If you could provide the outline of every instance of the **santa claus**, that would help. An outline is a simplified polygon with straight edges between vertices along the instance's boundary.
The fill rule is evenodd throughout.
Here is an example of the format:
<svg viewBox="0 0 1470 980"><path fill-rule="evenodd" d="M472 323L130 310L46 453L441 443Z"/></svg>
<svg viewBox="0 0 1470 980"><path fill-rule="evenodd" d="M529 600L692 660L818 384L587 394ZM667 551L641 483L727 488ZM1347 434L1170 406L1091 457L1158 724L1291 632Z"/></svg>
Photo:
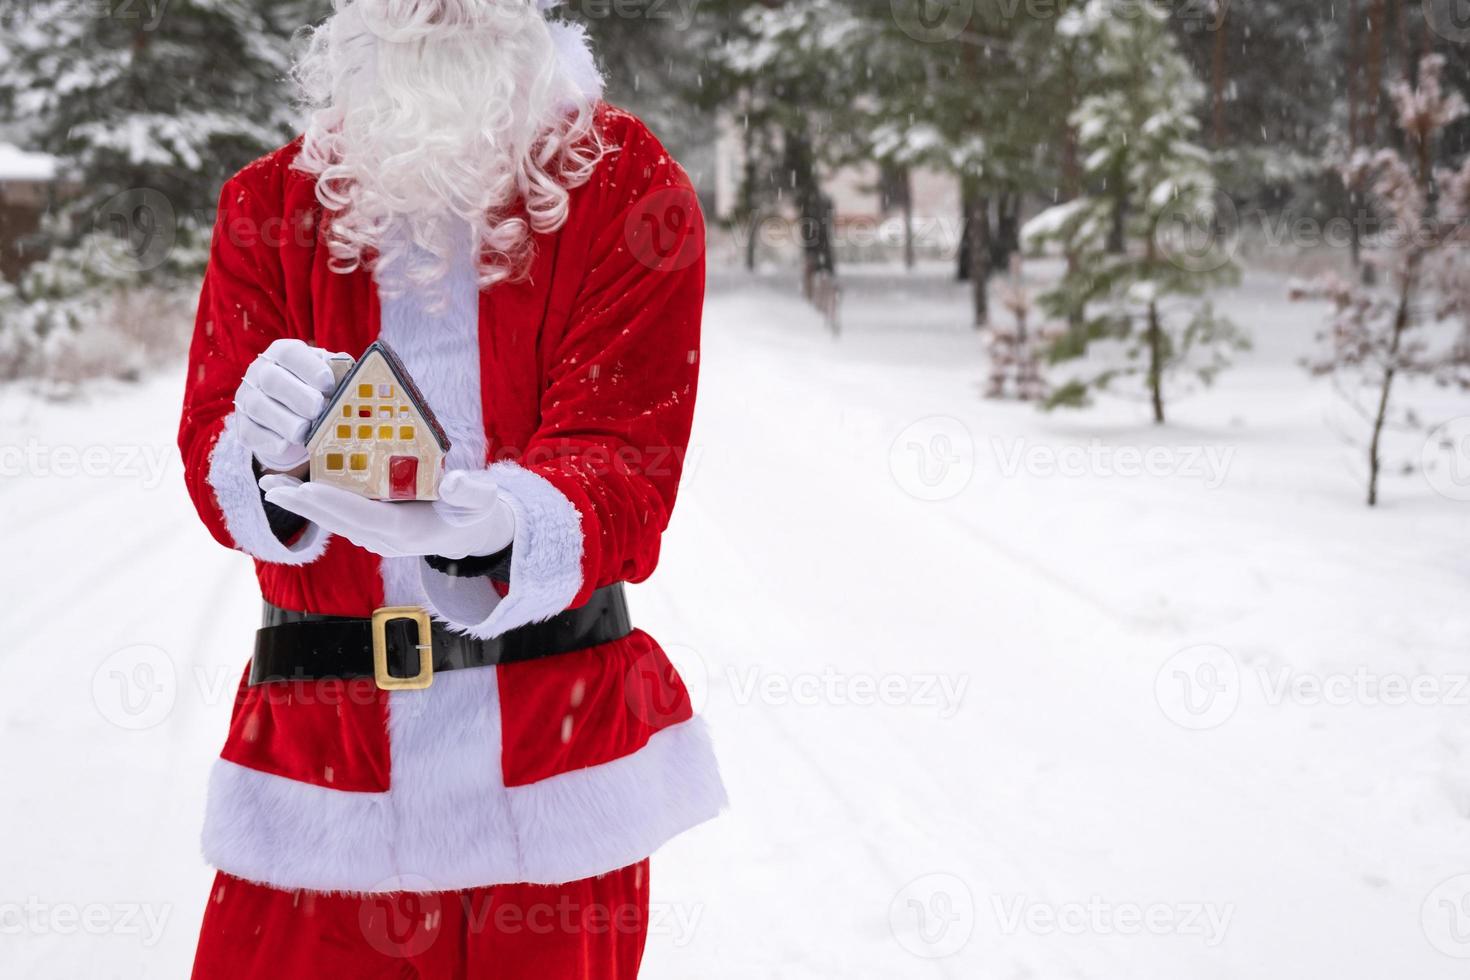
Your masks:
<svg viewBox="0 0 1470 980"><path fill-rule="evenodd" d="M244 169L224 186L191 354L180 436L191 498L216 539L254 556L266 611L210 784L203 850L218 872L205 917L193 976L204 979L353 977L634 978L647 934L648 856L669 838L715 815L725 800L708 737L678 676L654 640L629 622L621 585L650 575L674 503L696 390L705 231L686 175L636 117L600 102L601 81L580 31L545 19L534 0L337 0L335 14L315 32L296 72L311 114L304 136ZM435 501L373 501L306 477L306 440L336 384L331 355L359 356L375 340L391 345L444 430L448 468Z"/></svg>

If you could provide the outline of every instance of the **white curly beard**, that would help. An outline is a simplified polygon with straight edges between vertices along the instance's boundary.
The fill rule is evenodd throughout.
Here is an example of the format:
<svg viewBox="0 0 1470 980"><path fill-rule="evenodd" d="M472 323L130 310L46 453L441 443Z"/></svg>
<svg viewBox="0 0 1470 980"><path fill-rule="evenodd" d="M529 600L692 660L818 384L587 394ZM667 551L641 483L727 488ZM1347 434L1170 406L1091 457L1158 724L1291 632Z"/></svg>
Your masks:
<svg viewBox="0 0 1470 980"><path fill-rule="evenodd" d="M350 272L374 252L373 269L380 283L429 289L444 280L452 255L466 246L465 225L472 231L481 288L524 275L531 259L533 234L554 231L566 221L569 190L587 181L603 151L593 128L593 112L602 84L580 28L545 22L534 0L336 0L336 13L315 31L294 72L310 114L297 168L318 176L317 196L330 216L327 233L334 269Z"/></svg>

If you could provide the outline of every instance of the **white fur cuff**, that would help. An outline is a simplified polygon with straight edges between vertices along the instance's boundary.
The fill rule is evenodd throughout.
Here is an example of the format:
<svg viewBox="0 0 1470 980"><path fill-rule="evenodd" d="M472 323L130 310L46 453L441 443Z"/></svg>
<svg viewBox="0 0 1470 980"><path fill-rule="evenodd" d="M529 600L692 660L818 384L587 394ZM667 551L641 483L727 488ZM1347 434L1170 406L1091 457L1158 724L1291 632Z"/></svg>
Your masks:
<svg viewBox="0 0 1470 980"><path fill-rule="evenodd" d="M440 619L476 638L490 638L520 626L547 619L567 609L582 587L583 540L580 514L574 505L543 477L509 461L490 466L489 473L499 485L501 497L514 511L516 528L512 554L509 593L501 599L487 580L443 575L421 562L421 582L432 611Z"/></svg>
<svg viewBox="0 0 1470 980"><path fill-rule="evenodd" d="M236 415L232 413L226 420L224 428L209 458L208 482L213 490L228 530L237 548L263 561L279 564L302 565L315 561L326 549L330 537L318 525L309 524L291 546L281 542L270 528L254 469L251 451L238 436Z"/></svg>

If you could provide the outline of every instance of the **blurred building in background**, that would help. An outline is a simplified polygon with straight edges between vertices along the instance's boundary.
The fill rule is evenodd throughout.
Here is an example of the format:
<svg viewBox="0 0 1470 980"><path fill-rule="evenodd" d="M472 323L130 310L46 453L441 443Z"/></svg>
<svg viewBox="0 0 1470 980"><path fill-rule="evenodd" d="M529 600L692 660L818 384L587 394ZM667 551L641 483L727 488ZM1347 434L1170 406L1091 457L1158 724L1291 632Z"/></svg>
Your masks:
<svg viewBox="0 0 1470 980"><path fill-rule="evenodd" d="M897 193L877 163L866 161L823 170L821 187L833 206L833 234L838 258L847 262L895 261L903 255L906 236L912 235L913 250L918 258L952 258L963 230L961 184L952 174L920 166L909 172L907 187ZM746 145L739 122L731 115L721 114L710 146L687 154L701 166L690 170L710 219L731 227L740 240L751 230L741 225L742 181L746 172ZM791 257L799 251L795 195L789 195L776 213L763 215L758 233L761 255ZM908 208L904 206L903 191L908 194Z"/></svg>
<svg viewBox="0 0 1470 980"><path fill-rule="evenodd" d="M49 155L25 151L13 145L0 143L0 277L13 281L24 268L41 257L42 252L36 239L43 215L54 205L59 189L56 181L57 161Z"/></svg>

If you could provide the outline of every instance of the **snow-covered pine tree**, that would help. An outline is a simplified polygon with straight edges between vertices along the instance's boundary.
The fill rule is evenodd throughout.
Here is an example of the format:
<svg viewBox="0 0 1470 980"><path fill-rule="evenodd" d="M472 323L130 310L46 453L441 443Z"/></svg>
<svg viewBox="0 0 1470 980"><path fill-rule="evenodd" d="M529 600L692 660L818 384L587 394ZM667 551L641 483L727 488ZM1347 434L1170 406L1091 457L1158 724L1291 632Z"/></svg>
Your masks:
<svg viewBox="0 0 1470 980"><path fill-rule="evenodd" d="M127 4L78 4L71 0L31 0L0 12L8 56L0 66L0 125L16 132L30 149L48 152L60 160L63 192L44 229L51 253L16 283L20 313L6 318L4 329L28 336L7 338L7 346L65 357L66 336L103 315L121 291L143 288L167 289L190 282L203 264L218 188L233 171L289 139L294 133L292 99L286 80L291 32L328 10L327 0L269 0L250 4L228 0L150 0Z"/></svg>
<svg viewBox="0 0 1470 980"><path fill-rule="evenodd" d="M895 0L890 4L853 4L868 24L862 40L867 49L867 70L853 99L872 158L889 167L933 169L951 173L960 185L963 234L958 256L963 277L971 281L973 327L984 330L991 316L988 283L993 272L1007 268L1012 237L1008 232L1024 195L1051 195L1058 184L1054 158L1046 149L1060 137L1061 103L1066 94L1065 64L1055 56L1054 18L1033 15L1024 5L949 5L948 12L926 0Z"/></svg>
<svg viewBox="0 0 1470 980"><path fill-rule="evenodd" d="M1470 156L1451 169L1433 167L1444 130L1470 113L1463 96L1443 86L1444 57L1432 54L1421 61L1417 86L1402 80L1389 88L1406 149L1359 150L1343 165L1344 180L1366 188L1376 208L1386 216L1382 248L1364 254L1363 260L1382 271L1382 289L1332 273L1292 288L1294 298L1324 298L1332 304L1332 315L1324 335L1326 350L1306 364L1314 374L1332 375L1370 426L1367 450L1369 507L1377 504L1383 459L1383 434L1392 421L1414 428L1415 414L1395 404L1395 381L1414 376L1470 390L1470 263L1465 258L1466 230L1470 225ZM1449 330L1430 330L1435 323L1449 325Z"/></svg>
<svg viewBox="0 0 1470 980"><path fill-rule="evenodd" d="M1123 379L1141 378L1157 423L1165 422L1166 379L1185 376L1209 383L1229 362L1229 353L1247 345L1239 330L1208 303L1208 292L1237 280L1239 271L1225 250L1211 246L1196 254L1201 234L1210 240L1216 218L1216 186L1210 153L1195 142L1204 89L1178 50L1163 9L1143 3L1123 18L1109 0L1093 0L1061 17L1056 30L1082 47L1096 76L1073 116L1081 159L1083 194L1038 215L1024 228L1023 239L1034 249L1055 241L1070 260L1065 275L1039 299L1045 313L1072 326L1048 351L1053 364L1076 361L1075 370L1052 387L1047 406L1085 406L1097 390L1114 390Z"/></svg>
<svg viewBox="0 0 1470 980"><path fill-rule="evenodd" d="M290 33L323 5L298 1L248 4L215 0L80 6L70 0L33 0L3 15L11 56L0 76L0 105L8 118L26 120L30 147L60 158L64 176L79 192L63 201L55 234L60 245L75 245L91 231L129 231L138 245L155 235L208 228L219 185L238 167L292 137L294 116L287 79ZM159 215L147 208L119 215L144 191Z"/></svg>
<svg viewBox="0 0 1470 980"><path fill-rule="evenodd" d="M849 156L853 135L837 121L852 96L853 60L862 54L861 25L846 0L816 0L758 5L715 0L701 9L697 24L710 51L706 81L709 91L744 130L747 167L742 181L748 219L758 222L762 213L790 204L796 212L803 263L803 285L808 297L821 303L814 290L834 276L836 260L830 199L823 189L823 169ZM754 224L745 231L753 236L759 229Z"/></svg>

